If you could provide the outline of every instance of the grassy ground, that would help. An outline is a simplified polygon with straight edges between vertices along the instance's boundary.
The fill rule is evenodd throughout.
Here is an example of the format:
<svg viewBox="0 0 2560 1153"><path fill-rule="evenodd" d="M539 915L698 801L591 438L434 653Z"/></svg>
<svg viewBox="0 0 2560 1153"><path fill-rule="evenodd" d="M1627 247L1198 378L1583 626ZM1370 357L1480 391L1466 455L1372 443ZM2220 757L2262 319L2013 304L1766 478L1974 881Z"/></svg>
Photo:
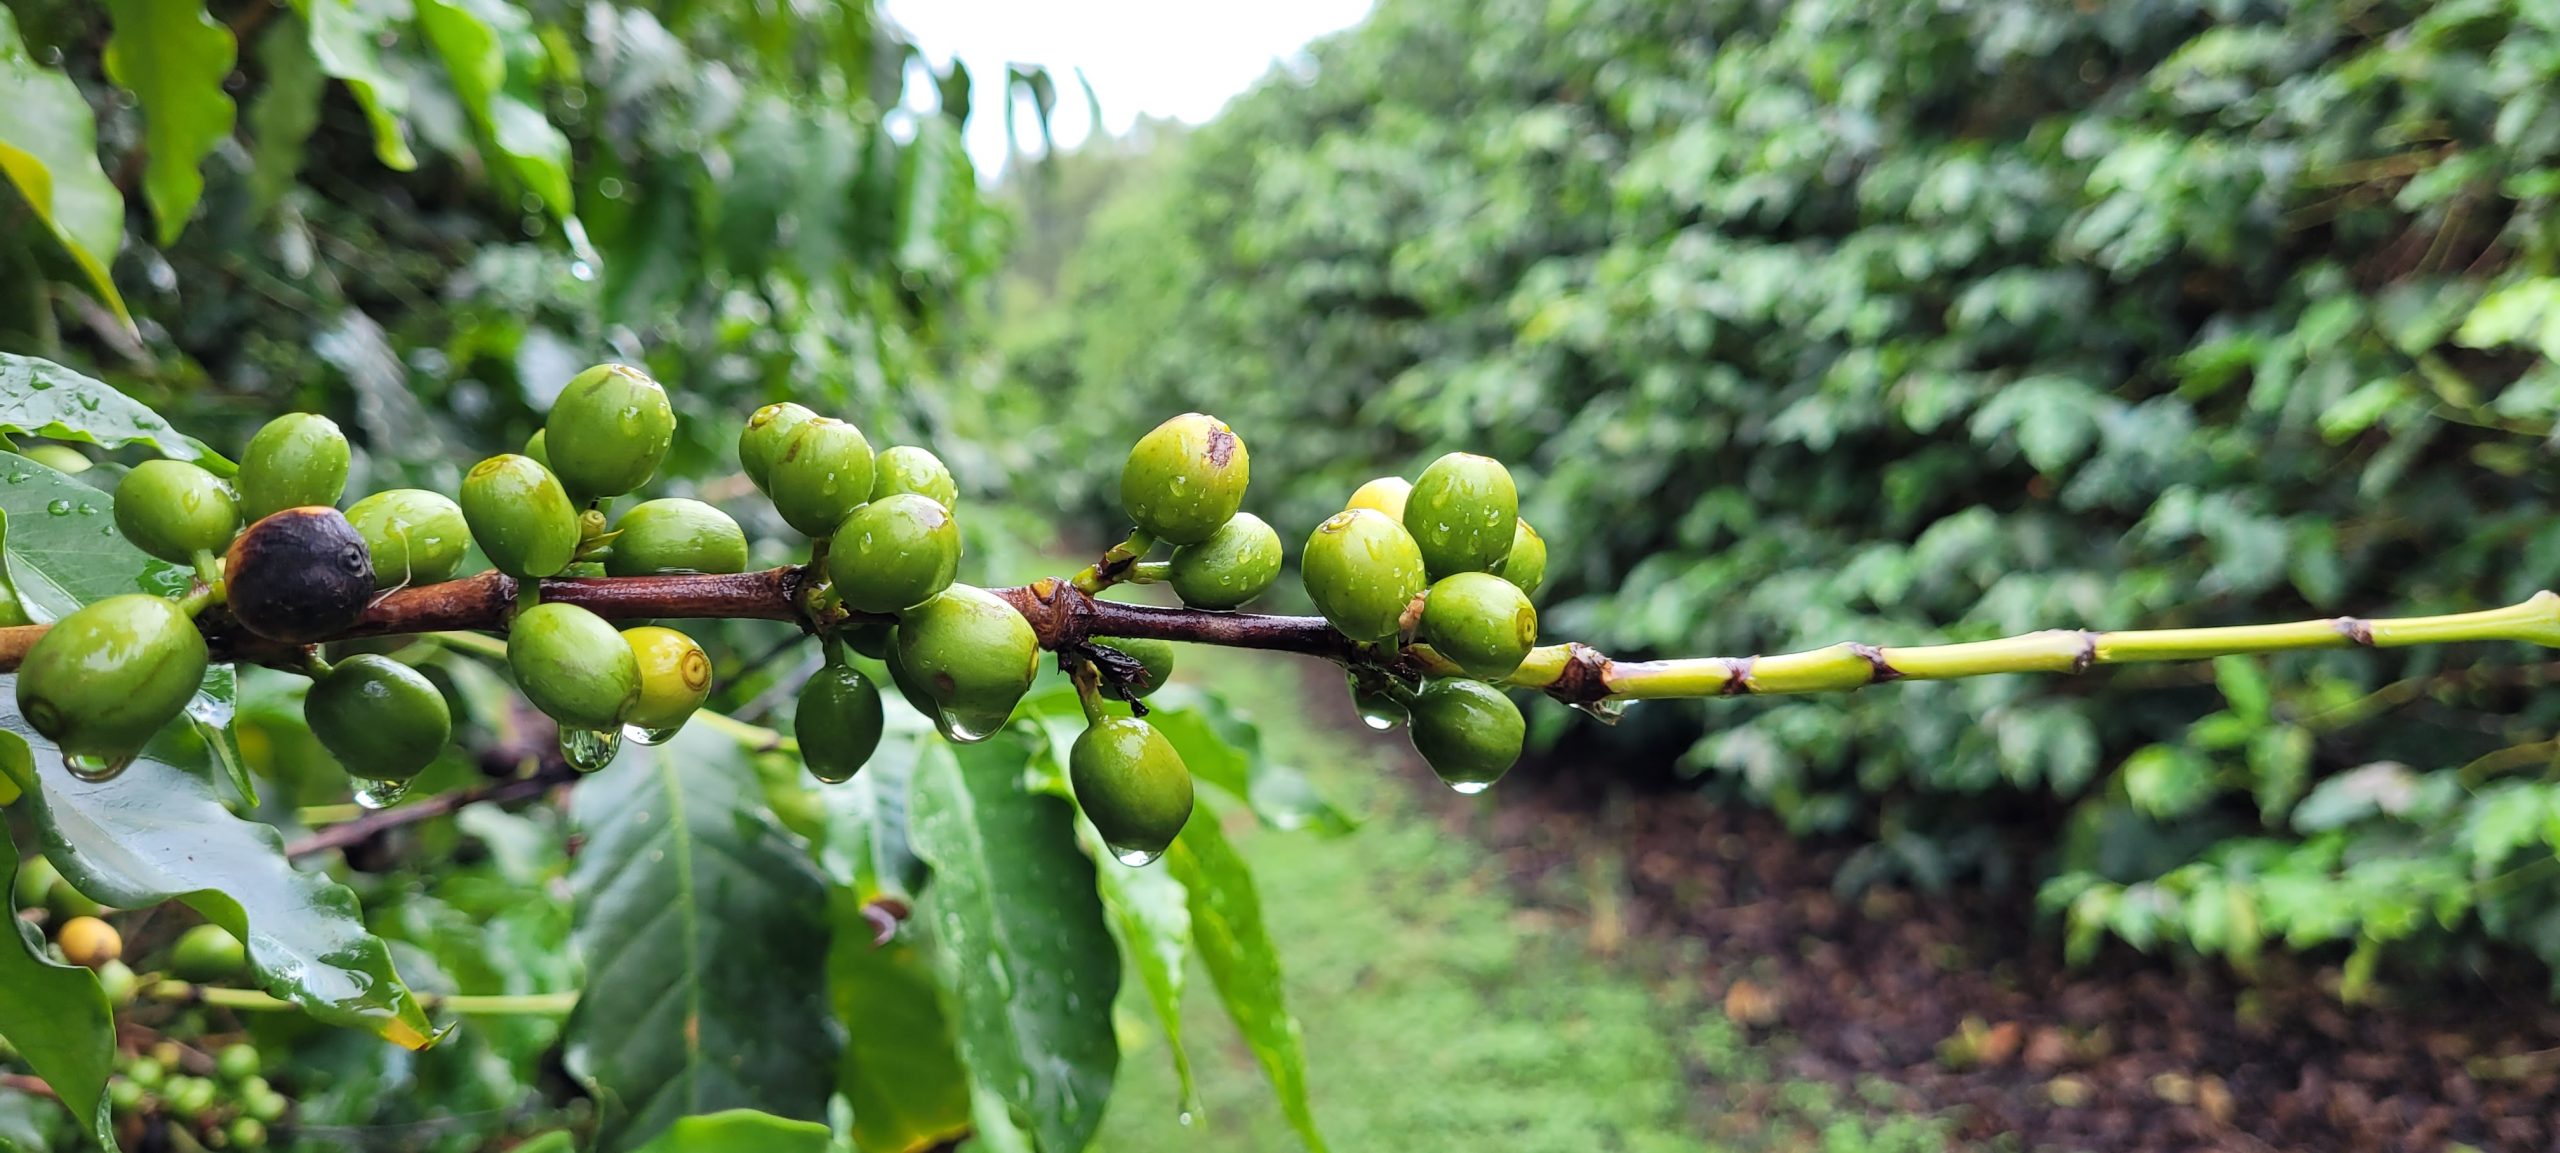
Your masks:
<svg viewBox="0 0 2560 1153"><path fill-rule="evenodd" d="M1787 1149L1901 1151L1945 1148L1945 1126L1937 1120L1880 1116L1854 1092L1776 1077L1770 1059L1783 1049L1753 1042L1673 976L1690 966L1641 942L1607 960L1590 950L1584 909L1522 906L1475 847L1437 825L1402 739L1302 723L1300 669L1259 661L1215 664L1194 674L1238 702L1257 702L1272 753L1309 769L1329 795L1367 817L1360 831L1338 840L1257 830L1243 835L1304 1030L1314 1110L1334 1150L1563 1152ZM1195 968L1185 1015L1205 1113L1195 1125L1178 1125L1178 1089L1160 1040L1126 1054L1111 1112L1095 1148L1113 1153L1277 1153L1298 1149L1254 1063Z"/></svg>

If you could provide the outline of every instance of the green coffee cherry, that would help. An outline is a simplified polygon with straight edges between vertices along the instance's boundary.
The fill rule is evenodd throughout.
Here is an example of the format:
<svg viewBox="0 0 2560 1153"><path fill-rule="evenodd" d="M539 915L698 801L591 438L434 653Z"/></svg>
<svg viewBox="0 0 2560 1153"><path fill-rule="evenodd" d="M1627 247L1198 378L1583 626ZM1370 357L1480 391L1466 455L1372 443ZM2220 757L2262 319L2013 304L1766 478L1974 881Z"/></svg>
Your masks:
<svg viewBox="0 0 2560 1153"><path fill-rule="evenodd" d="M609 623L586 609L559 602L544 602L518 613L511 627L507 645L509 662L521 691L533 705L568 729L616 731L640 696L640 675L634 652Z"/></svg>
<svg viewBox="0 0 2560 1153"><path fill-rule="evenodd" d="M191 618L173 602L150 595L127 594L96 601L61 619L36 642L20 665L16 688L17 704L30 726L69 754L117 761L135 755L154 734L179 715L200 685L207 667L207 645Z"/></svg>
<svg viewBox="0 0 2560 1153"><path fill-rule="evenodd" d="M244 971L248 963L245 947L235 935L220 925L207 923L194 926L185 931L171 947L169 963L172 972L190 982L213 982L231 979ZM256 1073L254 1064L247 1072Z"/></svg>
<svg viewBox="0 0 2560 1153"><path fill-rule="evenodd" d="M257 1093L243 1093L242 1108L247 1117L269 1125L281 1120L290 1109L290 1102L281 1094L270 1089Z"/></svg>
<svg viewBox="0 0 2560 1153"><path fill-rule="evenodd" d="M47 857L37 855L23 858L20 862L13 883L12 894L14 901L13 909L41 909L47 906L48 894L52 887L61 881L60 873Z"/></svg>
<svg viewBox="0 0 2560 1153"><path fill-rule="evenodd" d="M869 679L850 667L828 664L802 688L794 717L794 733L808 771L820 781L837 784L851 779L876 750L883 731L884 713L881 695Z"/></svg>
<svg viewBox="0 0 2560 1153"><path fill-rule="evenodd" d="M894 686L908 706L926 718L939 718L943 709L926 684L906 667L895 644L895 629L891 634L891 646L884 660Z"/></svg>
<svg viewBox="0 0 2560 1153"><path fill-rule="evenodd" d="M229 612L242 626L262 637L292 644L314 643L341 632L358 621L377 591L368 544L341 512L328 506L297 506L270 515L256 522L232 541L223 561Z"/></svg>
<svg viewBox="0 0 2560 1153"><path fill-rule="evenodd" d="M541 464L545 469L551 468L547 445L547 429L537 429L528 439L521 454Z"/></svg>
<svg viewBox="0 0 2560 1153"><path fill-rule="evenodd" d="M23 447L18 450L22 456L67 475L77 475L94 467L94 462L78 450L66 444L41 443Z"/></svg>
<svg viewBox="0 0 2560 1153"><path fill-rule="evenodd" d="M898 493L913 493L933 500L947 509L956 509L957 490L954 478L943 462L929 450L915 446L895 446L880 452L875 460L875 477L870 499L876 501Z"/></svg>
<svg viewBox="0 0 2560 1153"><path fill-rule="evenodd" d="M344 515L368 547L376 588L407 587L438 583L452 579L465 560L471 532L460 506L441 494L421 489L391 489L364 497L352 505Z"/></svg>
<svg viewBox="0 0 2560 1153"><path fill-rule="evenodd" d="M1001 728L1035 679L1040 643L1030 624L1004 600L978 587L955 583L939 595L904 614L897 630L897 658L909 676L926 690L937 707L936 720L947 736L964 742L985 739Z"/></svg>
<svg viewBox="0 0 2560 1153"><path fill-rule="evenodd" d="M1434 461L1416 480L1401 521L1420 546L1429 573L1434 579L1454 573L1491 571L1508 555L1518 518L1516 486L1504 465L1490 457L1452 452Z"/></svg>
<svg viewBox="0 0 2560 1153"><path fill-rule="evenodd" d="M832 533L845 517L868 500L873 480L873 454L862 432L852 424L819 416L804 423L791 433L769 471L767 492L777 512L795 529L807 536L822 537Z"/></svg>
<svg viewBox="0 0 2560 1153"><path fill-rule="evenodd" d="M750 416L740 437L739 456L742 468L759 490L770 493L770 468L780 456L790 436L803 424L817 417L812 410L793 402L779 402L761 407Z"/></svg>
<svg viewBox="0 0 2560 1153"><path fill-rule="evenodd" d="M121 478L115 491L114 511L117 527L134 546L157 558L177 564L191 564L197 552L220 552L240 527L239 509L223 481L199 466L181 461L157 459L141 463Z"/></svg>
<svg viewBox="0 0 2560 1153"><path fill-rule="evenodd" d="M1523 519L1518 519L1510 552L1495 573L1516 586L1525 594L1534 594L1543 583L1547 562L1547 549L1542 537Z"/></svg>
<svg viewBox="0 0 2560 1153"><path fill-rule="evenodd" d="M1476 681L1452 678L1429 681L1411 704L1411 738L1418 752L1446 784L1463 795L1481 792L1500 778L1518 758L1525 740L1525 722L1517 706L1500 690Z"/></svg>
<svg viewBox="0 0 2560 1153"><path fill-rule="evenodd" d="M1537 641L1537 615L1525 592L1509 582L1491 574L1470 572L1448 575L1432 585L1420 621L1419 634L1435 651L1458 665L1469 676L1487 680L1501 680L1517 670Z"/></svg>
<svg viewBox="0 0 2560 1153"><path fill-rule="evenodd" d="M459 504L474 539L496 568L521 580L553 576L568 566L581 542L579 514L559 480L547 469L528 457L504 453L479 462L463 479Z"/></svg>
<svg viewBox="0 0 2560 1153"><path fill-rule="evenodd" d="M150 1056L137 1056L122 1069L126 1079L146 1090L157 1089L167 1082L167 1070L165 1064Z"/></svg>
<svg viewBox="0 0 2560 1153"><path fill-rule="evenodd" d="M826 563L832 587L846 606L860 613L893 613L920 605L953 584L962 547L957 524L943 505L915 493L897 493L873 501L853 511L834 529Z"/></svg>
<svg viewBox="0 0 2560 1153"><path fill-rule="evenodd" d="M1176 662L1176 649L1172 643L1154 638L1101 638L1100 643L1118 651L1138 661L1146 670L1147 684L1133 694L1142 700L1152 695L1170 681Z"/></svg>
<svg viewBox="0 0 2560 1153"><path fill-rule="evenodd" d="M450 705L430 680L414 669L383 655L363 654L344 659L314 681L305 697L304 714L312 733L350 775L368 780L407 781L440 757L451 735Z"/></svg>
<svg viewBox="0 0 2560 1153"><path fill-rule="evenodd" d="M664 498L642 502L621 517L606 563L607 572L614 576L693 573L734 574L745 570L748 560L748 542L737 522L717 508L700 500Z"/></svg>
<svg viewBox="0 0 2560 1153"><path fill-rule="evenodd" d="M253 1045L236 1043L223 1047L216 1055L216 1075L224 1081L237 1083L259 1074L262 1067L261 1055Z"/></svg>
<svg viewBox="0 0 2560 1153"><path fill-rule="evenodd" d="M1123 864L1139 865L1151 862L1171 844L1191 815L1195 799L1191 776L1175 749L1153 726L1134 718L1107 717L1092 724L1075 740L1070 753L1070 780L1077 803Z"/></svg>
<svg viewBox="0 0 2560 1153"><path fill-rule="evenodd" d="M1345 508L1372 508L1401 523L1413 485L1400 476L1382 476L1364 483L1353 493Z"/></svg>
<svg viewBox="0 0 2560 1153"><path fill-rule="evenodd" d="M266 1147L269 1137L265 1124L252 1116L241 1116L233 1119L225 1129L225 1135L230 1149L251 1153Z"/></svg>
<svg viewBox="0 0 2560 1153"><path fill-rule="evenodd" d="M102 991L113 1007L120 1009L130 1004L138 991L139 978L128 965L120 960L110 960L99 966L95 972Z"/></svg>
<svg viewBox="0 0 2560 1153"><path fill-rule="evenodd" d="M639 698L624 718L626 723L653 734L669 734L682 726L707 699L713 683L712 664L701 646L685 633L661 626L641 626L623 630L622 636L633 655L640 679Z"/></svg>
<svg viewBox="0 0 2560 1153"><path fill-rule="evenodd" d="M888 660L894 641L894 624L884 620L849 620L838 628L836 635L852 651L877 660Z"/></svg>
<svg viewBox="0 0 2560 1153"><path fill-rule="evenodd" d="M327 417L311 413L288 413L269 422L251 439L243 455L238 476L240 510L245 519L255 521L287 508L335 505L344 492L350 465L350 446L338 426Z"/></svg>
<svg viewBox="0 0 2560 1153"><path fill-rule="evenodd" d="M1140 529L1176 546L1204 541L1238 512L1249 480L1249 458L1243 441L1224 422L1202 413L1187 413L1165 421L1138 441L1124 465L1120 491L1124 509Z"/></svg>
<svg viewBox="0 0 2560 1153"><path fill-rule="evenodd" d="M1426 589L1425 566L1416 543L1403 527L1374 509L1349 509L1326 520L1312 533L1300 562L1306 590L1328 622L1353 640L1378 641L1397 635L1405 608Z"/></svg>
<svg viewBox="0 0 2560 1153"><path fill-rule="evenodd" d="M112 1109L118 1114L130 1114L139 1111L147 1096L147 1090L128 1076L114 1079L108 1084L107 1097Z"/></svg>
<svg viewBox="0 0 2560 1153"><path fill-rule="evenodd" d="M121 935L113 926L96 917L82 916L64 921L55 931L55 944L67 962L74 965L95 969L109 962L120 959L123 946Z"/></svg>
<svg viewBox="0 0 2560 1153"><path fill-rule="evenodd" d="M1276 531L1256 515L1239 512L1203 542L1177 547L1169 564L1168 581L1186 606L1223 611L1239 607L1259 596L1277 579L1283 564L1282 546Z"/></svg>
<svg viewBox="0 0 2560 1153"><path fill-rule="evenodd" d="M544 448L551 470L568 493L579 503L633 491L650 480L672 443L676 420L664 389L641 370L620 364L602 364L579 373L560 393L546 419Z"/></svg>
<svg viewBox="0 0 2560 1153"><path fill-rule="evenodd" d="M164 1103L172 1114L189 1122L198 1121L215 1107L218 1095L217 1085L207 1079L182 1075L169 1078L161 1095Z"/></svg>

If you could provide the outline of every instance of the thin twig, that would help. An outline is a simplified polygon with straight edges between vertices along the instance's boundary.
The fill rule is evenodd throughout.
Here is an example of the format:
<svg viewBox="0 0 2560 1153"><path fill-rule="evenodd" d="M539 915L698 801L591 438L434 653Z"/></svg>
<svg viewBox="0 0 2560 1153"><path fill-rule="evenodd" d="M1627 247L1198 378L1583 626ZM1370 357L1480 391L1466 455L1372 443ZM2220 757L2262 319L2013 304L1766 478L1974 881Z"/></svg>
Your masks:
<svg viewBox="0 0 2560 1153"><path fill-rule="evenodd" d="M319 830L287 845L287 857L297 858L355 846L393 829L435 818L483 801L503 803L534 798L577 779L578 773L564 765L547 764L530 776L485 784L430 797L413 804L381 810L352 821Z"/></svg>

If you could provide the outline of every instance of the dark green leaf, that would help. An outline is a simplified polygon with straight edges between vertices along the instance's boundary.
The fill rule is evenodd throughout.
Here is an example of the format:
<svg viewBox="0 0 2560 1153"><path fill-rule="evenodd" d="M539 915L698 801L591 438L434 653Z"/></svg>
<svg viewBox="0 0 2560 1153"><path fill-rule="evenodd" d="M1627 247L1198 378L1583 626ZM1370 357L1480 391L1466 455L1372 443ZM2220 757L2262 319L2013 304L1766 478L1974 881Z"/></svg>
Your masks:
<svg viewBox="0 0 2560 1153"><path fill-rule="evenodd" d="M924 869L908 841L908 819L912 780L922 760L949 758L948 746L932 737L930 728L889 733L872 758L852 780L816 790L828 822L817 859L834 884L851 889L862 900L885 896L911 901L924 882ZM902 721L910 714L897 713Z"/></svg>
<svg viewBox="0 0 2560 1153"><path fill-rule="evenodd" d="M861 916L862 898L839 888L831 900L835 930L827 962L836 1017L844 1025L847 1038L836 1087L853 1108L853 1142L863 1153L910 1153L944 1144L970 1132L969 1075L956 1050L953 1030L931 962L908 933L875 948L869 923Z"/></svg>
<svg viewBox="0 0 2560 1153"><path fill-rule="evenodd" d="M1270 1078L1285 1115L1309 1148L1321 1153L1325 1148L1308 1100L1299 1025L1286 1008L1277 954L1265 925L1248 866L1228 842L1211 806L1198 806L1162 862L1187 891L1195 945L1236 1025Z"/></svg>
<svg viewBox="0 0 2560 1153"><path fill-rule="evenodd" d="M627 1149L660 1133L678 1116L750 1107L789 1117L823 1119L838 1044L826 1001L826 894L818 873L776 826L750 764L733 739L696 724L662 747L628 746L612 766L581 781L573 795L571 817L586 838L570 877L577 904L573 939L586 965L586 990L566 1030L568 1064L603 1104L605 1148Z"/></svg>
<svg viewBox="0 0 2560 1153"><path fill-rule="evenodd" d="M432 1041L427 1019L395 971L384 943L366 931L353 893L323 876L298 872L284 855L282 838L271 826L238 818L226 810L209 778L171 764L172 743L195 740L185 729L172 729L120 774L103 782L84 781L67 771L57 750L11 709L0 720L15 740L0 741L11 758L25 757L11 771L32 767L27 792L49 858L80 891L112 906L143 907L175 898L246 941L251 965L264 989L328 1023L365 1028L412 1049ZM5 693L14 695L15 677L10 675Z"/></svg>
<svg viewBox="0 0 2560 1153"><path fill-rule="evenodd" d="M530 78L511 75L510 58L540 55L529 16L501 0L419 0L418 21L445 62L455 90L487 138L507 160L510 169L556 216L566 219L574 213L568 173L569 142L521 92Z"/></svg>
<svg viewBox="0 0 2560 1153"><path fill-rule="evenodd" d="M1110 1009L1118 987L1117 957L1096 892L1092 865L1077 847L1074 808L1060 798L1031 791L1024 779L1034 751L1028 738L1011 732L920 764L914 784L913 844L934 874L920 913L938 937L944 981L958 999L960 1051L977 1081L1003 1100L1050 1153L1081 1149L1100 1120L1118 1060Z"/></svg>
<svg viewBox="0 0 2560 1153"><path fill-rule="evenodd" d="M824 1124L787 1119L748 1109L735 1109L678 1118L659 1136L641 1148L642 1153L825 1153L832 1134Z"/></svg>
<svg viewBox="0 0 2560 1153"><path fill-rule="evenodd" d="M128 327L132 319L108 272L123 240L124 198L98 163L93 113L72 80L59 70L39 67L26 51L12 13L0 5L0 107L10 110L0 121L0 166L39 218L87 274L93 288Z"/></svg>
<svg viewBox="0 0 2560 1153"><path fill-rule="evenodd" d="M139 443L171 459L195 462L221 475L232 475L236 466L198 440L178 432L157 413L105 383L48 360L0 352L0 432L87 443L113 449Z"/></svg>
<svg viewBox="0 0 2560 1153"><path fill-rule="evenodd" d="M157 225L158 242L165 247L176 242L203 191L200 162L232 129L236 107L223 87L236 62L237 46L229 27L209 18L199 0L108 0L114 31L103 52L107 77L134 95L144 115L146 164L143 182Z"/></svg>
<svg viewBox="0 0 2560 1153"><path fill-rule="evenodd" d="M0 1033L75 1115L84 1119L103 1147L115 1148L104 1092L115 1060L115 1032L110 1004L97 979L89 970L57 964L46 957L43 943L27 923L10 916L9 943L0 943ZM16 848L5 835L0 835L0 877L14 881L19 861ZM0 1127L0 1143L10 1136ZM28 767L13 767L13 777Z"/></svg>
<svg viewBox="0 0 2560 1153"><path fill-rule="evenodd" d="M124 540L115 528L110 496L16 454L0 454L0 519L0 561L5 561L9 580L29 616L39 622L52 622L92 601L123 593L146 592L167 595L184 591L190 573L145 555Z"/></svg>
<svg viewBox="0 0 2560 1153"><path fill-rule="evenodd" d="M1249 802L1257 816L1277 829L1310 829L1329 834L1348 832L1354 825L1349 817L1319 796L1302 772L1266 754L1259 728L1236 714L1222 699L1177 684L1151 697L1149 721L1173 744L1195 776Z"/></svg>
<svg viewBox="0 0 2560 1153"><path fill-rule="evenodd" d="M324 73L345 82L366 114L374 132L376 157L385 165L401 172L416 168L416 159L407 142L401 118L406 113L409 98L406 85L388 71L380 58L382 44L396 36L399 21L390 5L377 0L296 0L296 7L308 26L310 51Z"/></svg>
<svg viewBox="0 0 2560 1153"><path fill-rule="evenodd" d="M247 115L252 163L250 182L258 215L263 216L293 183L303 163L304 145L319 122L324 77L309 47L309 29L297 16L281 16L258 42L256 52L265 80L250 103Z"/></svg>
<svg viewBox="0 0 2560 1153"><path fill-rule="evenodd" d="M1196 1114L1200 1109L1192 1065L1184 1040L1181 1015L1185 978L1192 950L1190 917L1185 888L1168 870L1151 866L1134 868L1110 859L1096 835L1086 838L1096 862L1098 888L1122 945L1122 954L1136 970L1164 1032L1180 1088L1182 1110Z"/></svg>

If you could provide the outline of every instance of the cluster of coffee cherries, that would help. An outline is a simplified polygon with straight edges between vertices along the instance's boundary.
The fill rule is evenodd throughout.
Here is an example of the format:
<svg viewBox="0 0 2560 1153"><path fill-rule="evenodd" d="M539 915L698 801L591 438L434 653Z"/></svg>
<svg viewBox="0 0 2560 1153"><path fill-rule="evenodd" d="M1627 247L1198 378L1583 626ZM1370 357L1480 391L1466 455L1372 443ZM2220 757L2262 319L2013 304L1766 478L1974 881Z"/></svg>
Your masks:
<svg viewBox="0 0 2560 1153"><path fill-rule="evenodd" d="M143 1135L155 1126L181 1126L198 1145L216 1149L257 1150L268 1144L268 1127L286 1117L290 1102L263 1077L263 1056L249 1044L232 1044L208 1051L162 1039L145 1048L121 1050L107 1091L119 1128L136 1147L148 1144ZM247 972L246 950L240 939L216 924L195 924L138 960L152 975L138 975L127 962L127 945L121 933L104 918L108 911L70 885L45 857L35 856L22 861L15 880L15 907L43 912L58 960L92 969L111 1004L120 1011L163 977L196 984L227 982Z"/></svg>

